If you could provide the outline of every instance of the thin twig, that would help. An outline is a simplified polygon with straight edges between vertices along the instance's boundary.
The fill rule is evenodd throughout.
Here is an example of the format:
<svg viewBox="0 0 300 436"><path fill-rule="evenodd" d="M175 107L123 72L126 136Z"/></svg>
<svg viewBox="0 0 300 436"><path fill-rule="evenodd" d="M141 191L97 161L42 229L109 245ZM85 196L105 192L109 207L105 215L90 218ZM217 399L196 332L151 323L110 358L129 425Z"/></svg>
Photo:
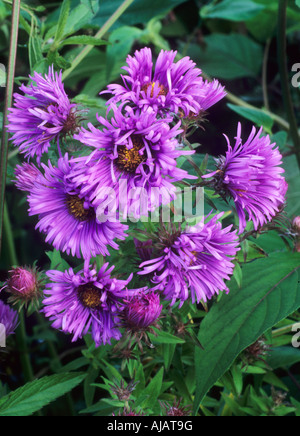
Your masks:
<svg viewBox="0 0 300 436"><path fill-rule="evenodd" d="M8 113L8 109L12 106L13 90L14 84L15 68L17 51L18 33L20 9L21 0L14 0L12 8L12 19L11 32L7 77L7 83L3 117L3 125L0 160L0 180L1 184L0 193L0 251L1 253L2 231L4 212L5 193L6 181L8 146L9 139L8 134L6 127L8 121L7 117Z"/></svg>
<svg viewBox="0 0 300 436"><path fill-rule="evenodd" d="M270 52L271 39L269 39L266 43L264 54L263 64L262 83L263 95L264 101L264 105L267 110L270 111L270 108L268 94L268 85L267 81L268 77L267 76L268 68L269 50Z"/></svg>

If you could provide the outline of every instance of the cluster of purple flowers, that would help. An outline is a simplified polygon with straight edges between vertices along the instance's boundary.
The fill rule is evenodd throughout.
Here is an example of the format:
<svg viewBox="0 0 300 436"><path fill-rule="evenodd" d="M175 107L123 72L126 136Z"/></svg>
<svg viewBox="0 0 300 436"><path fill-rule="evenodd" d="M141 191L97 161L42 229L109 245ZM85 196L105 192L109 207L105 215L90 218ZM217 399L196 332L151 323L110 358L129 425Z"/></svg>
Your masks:
<svg viewBox="0 0 300 436"><path fill-rule="evenodd" d="M176 61L176 51L161 51L154 66L150 48L145 48L128 57L121 84L111 84L102 94L109 94L107 117L97 116L97 126L90 123L84 129L78 107L70 101L65 91L61 74L55 73L52 66L45 77L35 73L30 86L21 86L21 94L15 94L15 106L10 110L8 130L13 134L12 141L28 159L36 157L37 165L27 162L16 168L16 187L28 193L29 214L38 216L37 228L45 235L46 241L56 249L84 260L84 268L78 272L72 270L47 272L50 283L46 285L43 311L57 329L73 334L74 341L90 332L97 346L121 337L121 327L144 330L155 323L162 311L160 300L161 295L173 305L178 301L180 306L189 298L194 302L205 302L221 291L228 291L225 281L232 275L239 241L237 231L230 226L223 229L220 220L221 214L208 216L194 227L179 228L162 226L147 244L147 254L143 254L140 274L149 276L150 288L128 289L132 274L125 281L114 278L107 262L98 272L90 260L100 255L109 257L110 249L118 250L116 239L125 240L128 227L119 220L100 220L96 210L107 201L106 189L113 189L117 197L130 206L133 199L120 191L120 180L125 180L131 192L143 188L147 194L146 211L150 212L176 198L176 182L195 178L178 166L178 158L195 153L184 148L184 125L201 120L208 109L226 96L224 88L216 79L210 82L203 79L201 70L187 57ZM243 144L239 125L235 148L229 147L226 157L219 159L217 171L206 176L220 193L233 199L240 219L240 233L244 230L248 221L253 221L255 229L270 220L280 211L285 200L286 186L281 167L281 155L268 136L261 137L261 133L252 132L247 142ZM81 143L84 153L80 158L61 153L61 145L68 136ZM59 157L54 164L50 161L42 163L42 159L54 142L58 146ZM154 186L169 195L157 197L152 195Z"/></svg>

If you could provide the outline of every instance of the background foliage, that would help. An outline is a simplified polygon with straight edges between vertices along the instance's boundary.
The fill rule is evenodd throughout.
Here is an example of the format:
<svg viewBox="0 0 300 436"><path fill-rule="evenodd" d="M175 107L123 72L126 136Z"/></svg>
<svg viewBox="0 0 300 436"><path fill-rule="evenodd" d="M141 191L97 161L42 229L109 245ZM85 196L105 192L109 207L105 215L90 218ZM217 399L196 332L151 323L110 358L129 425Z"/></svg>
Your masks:
<svg viewBox="0 0 300 436"><path fill-rule="evenodd" d="M181 399L182 405L192 405L194 415L220 416L300 415L300 350L291 346L293 324L300 321L300 294L298 272L300 265L300 255L293 252L292 242L273 232L245 239L234 277L229 284L231 292L205 309L187 304L162 320L163 327L157 336L151 335L153 348L146 348L142 355L137 351L134 360L125 361L114 355L113 345L95 349L89 338L71 345L70 338L50 328L47 321L35 313L26 318L26 350L16 347L16 338L12 338L6 353L1 355L0 416L28 415L36 412L46 415L110 415L129 405L113 393L111 383L138 382L128 404L150 416L164 414L161 402L172 404L175 399ZM95 122L95 113L105 114L105 100L98 95L109 82L117 81L128 54L141 47L150 46L157 54L160 50L177 49L180 56L190 56L208 77L217 77L227 88L228 98L211 109L205 129L196 131L192 142L201 144L195 163L203 166L204 155L217 156L225 151L226 143L222 135L235 136L237 121L242 120L249 132L253 123L264 128L278 144L283 155L289 188L286 212L289 220L300 214L299 169L289 131L289 121L285 110L278 64L278 0L222 0L218 1L176 0L135 0L127 3L119 17L115 13L123 3L119 0L76 0L52 3L27 0L21 3L15 86L28 79L28 73L35 71L46 73L50 64L63 71L64 82L69 95L81 106L92 108L87 115L88 121ZM61 258L34 229L35 219L28 217L25 196L16 190L11 181L15 166L20 160L14 149L9 149L6 194L10 222L6 223L0 265L0 280L4 281L12 264L31 265L35 262L43 271L57 265L64 271L66 264L77 266L73 259ZM300 60L300 1L290 0L287 9L287 45L288 69L292 81L292 66ZM11 18L11 0L0 1L0 63L8 65ZM110 257L120 275L137 269L138 261L133 254L133 242L130 238ZM24 351L30 354L35 381L30 380L23 371L21 355ZM300 91L290 85L294 107L300 124ZM256 354L247 348L263 337L266 353ZM212 200L221 211L226 206L208 190L206 208L210 210ZM15 249L15 257L11 256L11 234ZM232 221L229 205L226 221ZM192 172L189 162L183 161L183 165ZM212 169L214 164L210 157L207 166ZM3 86L0 90L2 103L5 91ZM0 80L6 79L2 69Z"/></svg>

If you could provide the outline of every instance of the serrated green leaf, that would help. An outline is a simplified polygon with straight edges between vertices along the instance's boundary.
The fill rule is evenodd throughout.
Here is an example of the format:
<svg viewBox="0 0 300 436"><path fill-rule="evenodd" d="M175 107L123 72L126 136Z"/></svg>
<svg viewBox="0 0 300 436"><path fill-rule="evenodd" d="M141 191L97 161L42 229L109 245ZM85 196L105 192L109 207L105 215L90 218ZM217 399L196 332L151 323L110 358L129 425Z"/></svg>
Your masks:
<svg viewBox="0 0 300 436"><path fill-rule="evenodd" d="M29 383L4 397L0 401L0 416L30 416L35 412L40 410L45 406L56 399L70 391L81 383L87 375L83 373L68 373L66 374L58 374L51 376L47 376Z"/></svg>
<svg viewBox="0 0 300 436"><path fill-rule="evenodd" d="M51 251L46 252L46 254L50 260L51 262L50 266L50 270L58 270L62 272L63 272L70 268L69 264L61 257L61 253L57 250L54 249L51 253Z"/></svg>
<svg viewBox="0 0 300 436"><path fill-rule="evenodd" d="M71 5L70 11L66 21L63 34L61 38L73 34L81 29L86 25L90 23L97 13L99 9L99 0L72 0ZM46 23L50 28L45 37L45 41L51 38L58 32L57 23L59 11L57 10L52 14L48 16Z"/></svg>
<svg viewBox="0 0 300 436"><path fill-rule="evenodd" d="M71 4L71 0L64 0L62 5L61 7L60 14L59 18L55 35L54 42L56 43L60 42L63 37L65 33L65 29L68 19L70 11Z"/></svg>
<svg viewBox="0 0 300 436"><path fill-rule="evenodd" d="M107 41L101 40L92 36L84 35L76 35L78 36L73 36L61 41L60 46L61 47L68 45L87 45L100 46L107 45L110 43Z"/></svg>
<svg viewBox="0 0 300 436"><path fill-rule="evenodd" d="M147 407L151 408L155 403L160 395L163 383L163 378L164 370L165 369L161 368L145 389L141 396L136 400L135 405L137 407L139 406L146 409Z"/></svg>

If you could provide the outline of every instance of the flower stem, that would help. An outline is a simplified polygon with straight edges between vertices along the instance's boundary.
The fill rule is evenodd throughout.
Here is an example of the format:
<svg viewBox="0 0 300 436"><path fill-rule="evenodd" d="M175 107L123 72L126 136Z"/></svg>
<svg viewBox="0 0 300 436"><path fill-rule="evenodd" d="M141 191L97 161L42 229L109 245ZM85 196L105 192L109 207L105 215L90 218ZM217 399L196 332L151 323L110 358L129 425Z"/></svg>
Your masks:
<svg viewBox="0 0 300 436"><path fill-rule="evenodd" d="M25 382L29 382L34 380L34 376L26 341L26 329L25 318L24 314L23 309L19 311L19 325L16 331L16 338L18 349L20 355L20 359ZM4 208L4 217L3 224L8 250L8 259L10 264L16 266L18 265L18 261L16 252L14 242L8 209L6 202L5 201Z"/></svg>
<svg viewBox="0 0 300 436"><path fill-rule="evenodd" d="M19 312L19 325L16 331L16 336L18 347L18 352L20 353L20 357L25 383L29 382L34 380L34 374L32 368L29 354L26 341L26 331L25 318L24 314L23 309Z"/></svg>
<svg viewBox="0 0 300 436"><path fill-rule="evenodd" d="M109 19L105 23L95 36L96 39L101 39L105 34L111 27L134 1L135 0L125 0ZM93 48L93 46L88 45L79 53L72 63L71 67L64 72L61 79L65 80L82 61L90 52Z"/></svg>
<svg viewBox="0 0 300 436"><path fill-rule="evenodd" d="M5 186L6 187L7 158L8 154L8 133L6 129L8 109L12 106L12 102L14 82L16 58L17 53L18 31L21 0L14 0L12 7L12 20L10 42L10 47L7 74L6 93L4 105L2 139L0 157L0 201L0 250L1 252L2 232L2 228L4 216Z"/></svg>
<svg viewBox="0 0 300 436"><path fill-rule="evenodd" d="M277 37L278 55L279 68L283 98L285 108L289 122L290 128L290 133L295 147L295 151L299 167L300 169L300 137L298 131L297 121L293 105L292 97L290 89L290 83L289 76L287 68L287 45L286 32L287 12L288 0L279 0L278 13L278 33Z"/></svg>
<svg viewBox="0 0 300 436"><path fill-rule="evenodd" d="M8 251L8 256L9 262L11 266L18 266L18 262L17 257L14 241L9 215L7 204L5 201L4 204L3 223L5 235Z"/></svg>

